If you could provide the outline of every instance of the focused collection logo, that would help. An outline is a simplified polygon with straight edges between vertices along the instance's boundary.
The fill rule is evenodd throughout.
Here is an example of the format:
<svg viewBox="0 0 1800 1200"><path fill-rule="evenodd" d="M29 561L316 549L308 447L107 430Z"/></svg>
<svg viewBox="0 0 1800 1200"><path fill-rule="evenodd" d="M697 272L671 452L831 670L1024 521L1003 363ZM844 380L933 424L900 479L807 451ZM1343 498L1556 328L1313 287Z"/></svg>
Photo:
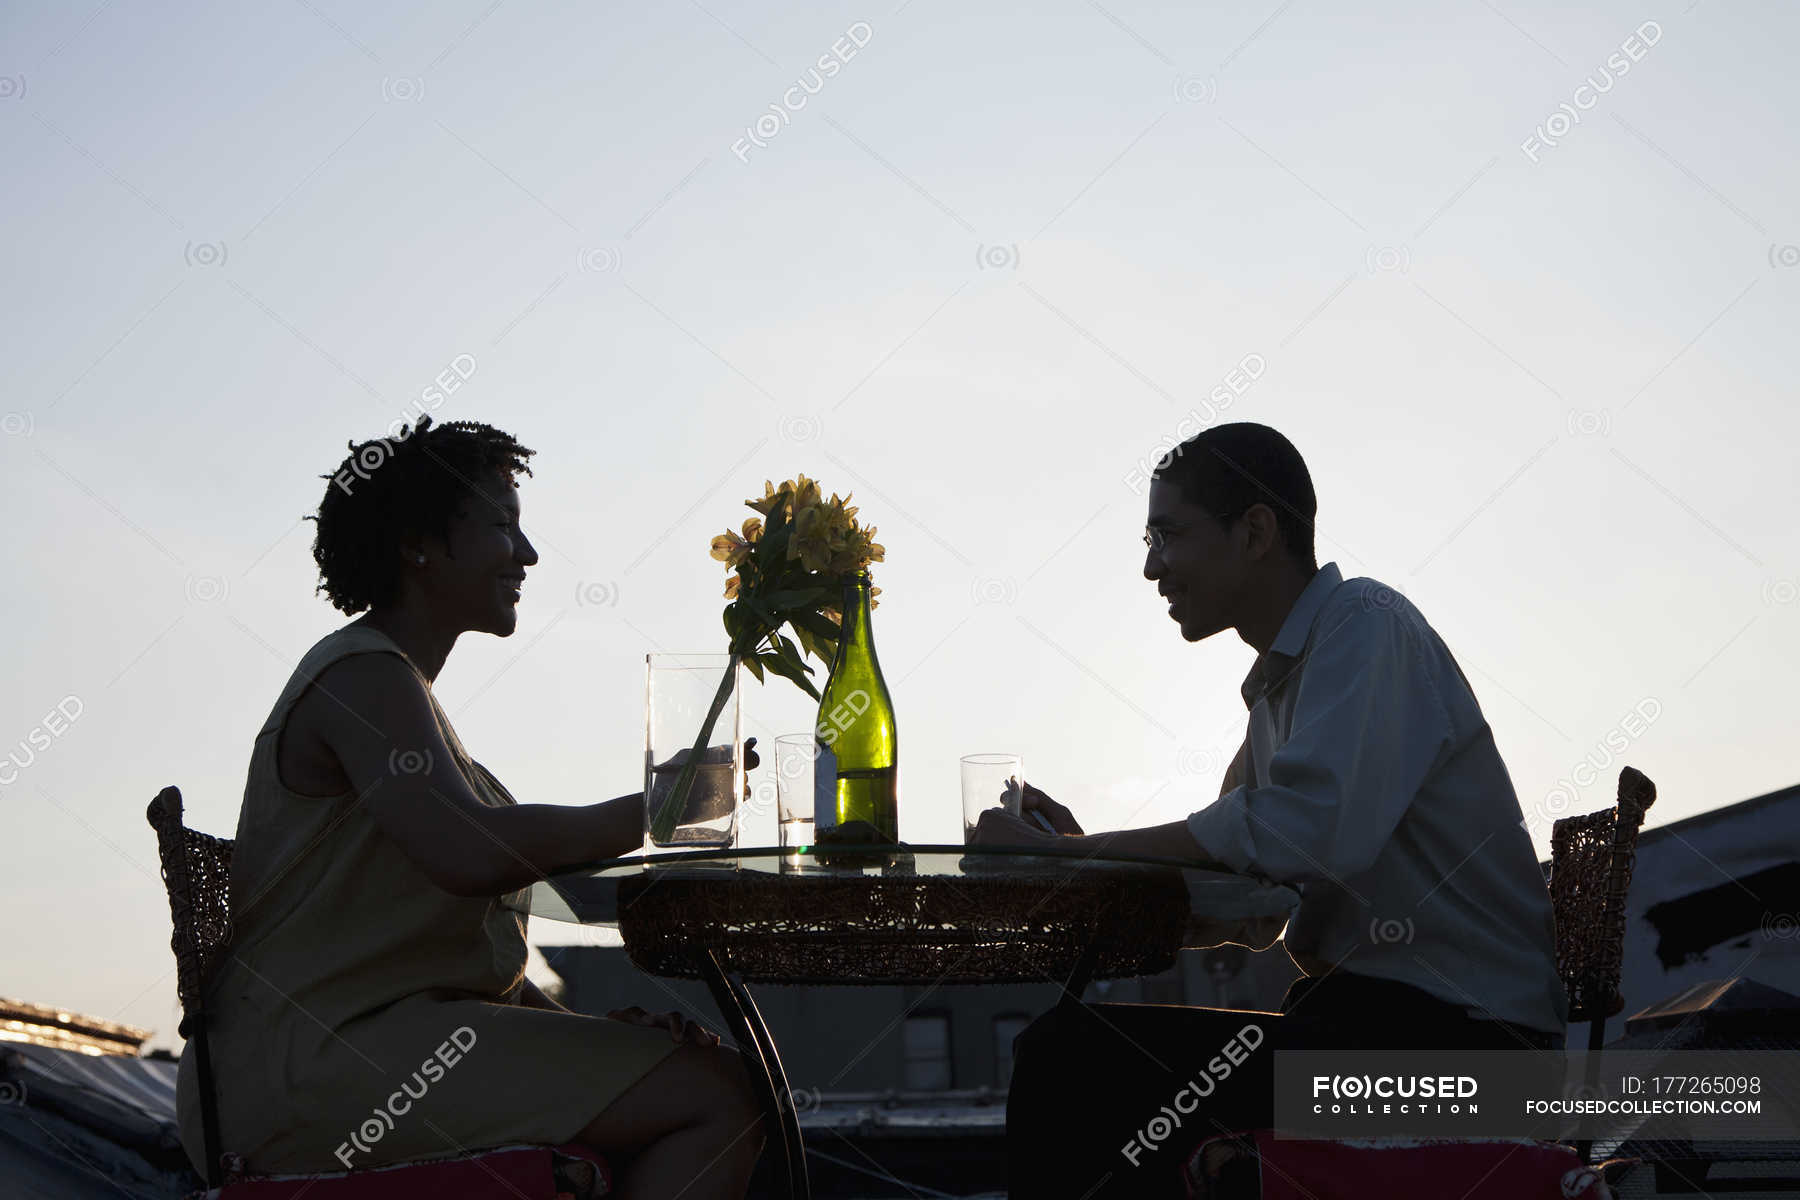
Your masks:
<svg viewBox="0 0 1800 1200"><path fill-rule="evenodd" d="M1478 1081L1469 1075L1356 1075L1333 1074L1312 1076L1313 1113L1336 1115L1446 1113L1477 1113L1480 1107L1474 1101L1479 1089Z"/></svg>

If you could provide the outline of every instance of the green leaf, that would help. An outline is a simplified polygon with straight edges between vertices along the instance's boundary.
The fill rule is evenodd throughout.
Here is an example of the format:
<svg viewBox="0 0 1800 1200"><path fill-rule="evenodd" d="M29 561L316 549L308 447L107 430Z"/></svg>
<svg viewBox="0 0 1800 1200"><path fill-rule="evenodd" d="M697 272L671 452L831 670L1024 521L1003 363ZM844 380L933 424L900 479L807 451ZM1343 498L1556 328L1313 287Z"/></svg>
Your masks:
<svg viewBox="0 0 1800 1200"><path fill-rule="evenodd" d="M840 626L817 612L809 609L788 614L788 620L796 629L804 627L816 638L822 638L835 643L840 635Z"/></svg>
<svg viewBox="0 0 1800 1200"><path fill-rule="evenodd" d="M780 625L783 621L773 613L755 596L747 596L740 593L739 603L745 606L751 614L759 620L764 627L771 629Z"/></svg>
<svg viewBox="0 0 1800 1200"><path fill-rule="evenodd" d="M794 643L778 633L772 633L771 638L776 647L778 653L784 662L805 674L811 675L811 668L806 665L802 656Z"/></svg>
<svg viewBox="0 0 1800 1200"><path fill-rule="evenodd" d="M820 693L809 678L787 662L778 654L761 655L761 663L770 670L794 682L816 701L821 699Z"/></svg>
<svg viewBox="0 0 1800 1200"><path fill-rule="evenodd" d="M785 555L786 546L791 530L791 520L785 502L772 511L766 521L764 531L760 541L762 548L759 553L765 556L765 561L771 561L767 556L773 555L773 561L782 561Z"/></svg>
<svg viewBox="0 0 1800 1200"><path fill-rule="evenodd" d="M763 672L762 665L759 661L759 657L755 655L746 655L743 659L743 664L747 667L760 683L765 682Z"/></svg>
<svg viewBox="0 0 1800 1200"><path fill-rule="evenodd" d="M788 624L792 628L802 647L829 669L836 657L838 627L815 613L790 614Z"/></svg>
<svg viewBox="0 0 1800 1200"><path fill-rule="evenodd" d="M767 602L772 608L782 609L812 608L832 592L829 588L815 587L797 590L787 589L775 591L766 597Z"/></svg>

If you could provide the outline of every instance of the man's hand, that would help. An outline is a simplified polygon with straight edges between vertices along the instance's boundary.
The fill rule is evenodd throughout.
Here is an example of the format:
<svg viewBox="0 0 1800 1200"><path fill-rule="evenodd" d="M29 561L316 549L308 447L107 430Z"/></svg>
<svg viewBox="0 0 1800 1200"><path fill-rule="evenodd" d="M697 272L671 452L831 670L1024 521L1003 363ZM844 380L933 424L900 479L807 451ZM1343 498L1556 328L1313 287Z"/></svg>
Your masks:
<svg viewBox="0 0 1800 1200"><path fill-rule="evenodd" d="M1036 846L1058 843L1060 837L1007 812L1002 808L996 807L981 812L970 841L971 845L1015 845Z"/></svg>
<svg viewBox="0 0 1800 1200"><path fill-rule="evenodd" d="M1015 816L999 807L984 811L980 816L971 840L972 844L1003 845L1032 845L1053 844L1062 836L1081 836L1084 831L1070 810L1039 789L1026 783L1020 800L1021 816ZM1054 832L1047 832L1030 813L1038 813L1049 822Z"/></svg>
<svg viewBox="0 0 1800 1200"><path fill-rule="evenodd" d="M701 1046L717 1046L720 1041L719 1036L698 1024L687 1020L678 1013L651 1014L638 1005L626 1009L614 1010L606 1014L606 1018L649 1028L661 1028L669 1030L673 1041L679 1044L683 1042Z"/></svg>
<svg viewBox="0 0 1800 1200"><path fill-rule="evenodd" d="M1057 834L1080 836L1084 831L1070 810L1039 789L1027 783L1024 788L1021 804L1021 815L1034 810L1040 812L1046 817Z"/></svg>

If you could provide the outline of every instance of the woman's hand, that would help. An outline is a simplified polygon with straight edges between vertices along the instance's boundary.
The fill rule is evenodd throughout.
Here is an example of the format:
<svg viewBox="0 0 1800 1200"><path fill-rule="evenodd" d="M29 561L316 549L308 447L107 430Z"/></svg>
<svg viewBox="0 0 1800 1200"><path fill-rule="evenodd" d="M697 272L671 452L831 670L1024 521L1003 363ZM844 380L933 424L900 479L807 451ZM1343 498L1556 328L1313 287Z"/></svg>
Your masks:
<svg viewBox="0 0 1800 1200"><path fill-rule="evenodd" d="M606 1014L607 1018L642 1027L667 1029L677 1044L686 1043L701 1046L717 1046L720 1042L718 1035L672 1011L661 1014L652 1014L638 1006L615 1010Z"/></svg>

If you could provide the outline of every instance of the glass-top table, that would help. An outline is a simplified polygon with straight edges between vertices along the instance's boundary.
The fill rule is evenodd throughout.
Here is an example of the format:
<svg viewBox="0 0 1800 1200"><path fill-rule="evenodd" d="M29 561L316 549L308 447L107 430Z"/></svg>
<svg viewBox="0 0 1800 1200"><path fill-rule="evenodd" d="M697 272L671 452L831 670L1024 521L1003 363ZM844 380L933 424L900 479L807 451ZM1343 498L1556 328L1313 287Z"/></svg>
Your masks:
<svg viewBox="0 0 1800 1200"><path fill-rule="evenodd" d="M779 847L726 848L630 856L559 873L529 889L525 907L532 915L560 921L617 927L635 964L656 976L702 978L704 952L721 951L745 978L763 982L812 984L944 982L990 983L1066 979L1090 944L1096 951L1090 979L1156 974L1170 966L1178 948L1234 941L1259 950L1272 944L1299 898L1293 889L1241 875L1204 869L1177 858L1032 847L929 845L816 847L803 854Z"/></svg>
<svg viewBox="0 0 1800 1200"><path fill-rule="evenodd" d="M1158 974L1172 966L1180 948L1234 942L1261 950L1274 942L1300 897L1293 889L1247 876L1205 869L1181 859L1081 851L1052 846L836 845L799 852L779 847L726 848L631 856L558 873L528 889L523 908L546 919L617 927L633 965L653 976L705 980L749 1066L780 1144L771 1139L777 1174L790 1196L809 1196L800 1130L773 1040L751 997L746 984L839 985L1058 983L1076 1001L1090 980Z"/></svg>

